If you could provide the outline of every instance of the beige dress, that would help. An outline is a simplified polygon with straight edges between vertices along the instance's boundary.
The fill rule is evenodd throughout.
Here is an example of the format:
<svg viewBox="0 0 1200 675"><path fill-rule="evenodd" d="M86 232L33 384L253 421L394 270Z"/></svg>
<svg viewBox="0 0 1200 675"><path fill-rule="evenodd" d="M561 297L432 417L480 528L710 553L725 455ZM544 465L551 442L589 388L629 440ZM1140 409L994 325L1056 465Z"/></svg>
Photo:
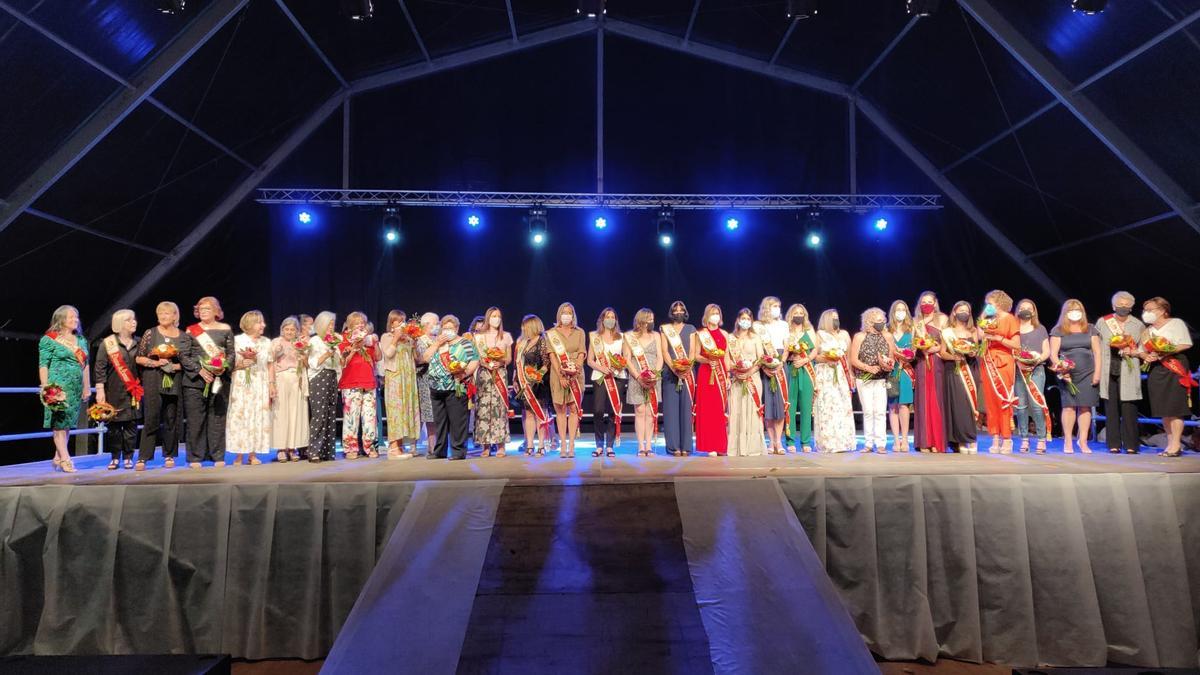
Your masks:
<svg viewBox="0 0 1200 675"><path fill-rule="evenodd" d="M307 358L301 358L293 343L276 337L271 343L275 366L276 396L272 403L271 446L277 449L293 449L304 448L309 445L309 427Z"/></svg>
<svg viewBox="0 0 1200 675"><path fill-rule="evenodd" d="M727 451L729 456L753 456L765 454L764 429L763 419L759 416L759 409L754 400L755 395L762 401L762 379L757 373L745 381L737 379L731 368L730 375L728 442ZM747 337L730 339L728 353L731 362L743 361L752 364L763 357L762 343L756 334L750 333Z"/></svg>
<svg viewBox="0 0 1200 675"><path fill-rule="evenodd" d="M237 358L244 349L253 348L256 352L256 362L248 368L232 371L230 396L227 415L226 440L227 451L234 454L265 453L270 452L272 437L272 420L269 390L269 368L271 361L271 341L265 337L254 339L243 333L236 336L234 341L235 353L232 357Z"/></svg>

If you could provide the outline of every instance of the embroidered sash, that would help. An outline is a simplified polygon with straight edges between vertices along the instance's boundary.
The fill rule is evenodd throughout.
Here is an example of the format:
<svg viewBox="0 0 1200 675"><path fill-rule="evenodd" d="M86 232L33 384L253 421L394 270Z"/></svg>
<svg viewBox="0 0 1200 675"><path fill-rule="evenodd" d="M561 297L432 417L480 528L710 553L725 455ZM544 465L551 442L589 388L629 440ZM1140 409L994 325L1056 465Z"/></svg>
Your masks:
<svg viewBox="0 0 1200 675"><path fill-rule="evenodd" d="M77 344L78 340L76 340L76 345L73 347L68 347L59 342L63 347L70 350L81 366L86 366L88 358L87 352L79 348ZM58 342L59 333L55 331L49 331L45 335Z"/></svg>
<svg viewBox="0 0 1200 675"><path fill-rule="evenodd" d="M1019 367L1017 369L1025 384L1026 389L1033 403L1041 409L1044 417L1046 434L1046 439L1049 440L1051 427L1051 417L1047 402L1043 394L1037 387L1032 378L1032 371L1026 371ZM1025 429L1021 431L1025 434Z"/></svg>
<svg viewBox="0 0 1200 675"><path fill-rule="evenodd" d="M666 338L670 352L669 356L672 360L689 359L686 350L682 343L680 335L669 323L661 327L661 331ZM695 390L696 383L694 373L691 369L680 375L677 371L675 376L679 377L687 388L693 404L693 415L694 413L694 403L696 399Z"/></svg>
<svg viewBox="0 0 1200 675"><path fill-rule="evenodd" d="M516 378L519 390L527 406L535 417L539 426L547 426L550 421L549 416L533 393L532 386L525 373L524 354L524 349L519 349L516 371Z"/></svg>
<svg viewBox="0 0 1200 675"><path fill-rule="evenodd" d="M782 398L784 406L785 415L790 405L787 378L784 370L783 365L769 336L764 329L759 335L764 352L764 357L770 356L778 366L766 369L767 375L774 384Z"/></svg>
<svg viewBox="0 0 1200 675"><path fill-rule="evenodd" d="M110 363L120 379L124 387L131 397L133 408L138 408L144 392L142 386L129 367L120 351L120 345L116 335L110 335L103 340L104 347L109 358Z"/></svg>
<svg viewBox="0 0 1200 675"><path fill-rule="evenodd" d="M618 387L617 388L615 373L604 374L601 381L613 412L614 424L614 443L619 445L621 434L621 418L622 404ZM597 360L604 359L606 367L611 370L612 366L607 345L598 333L591 333L592 348Z"/></svg>
<svg viewBox="0 0 1200 675"><path fill-rule="evenodd" d="M185 330L192 336L195 342L199 344L207 359L210 360L220 356L224 360L226 356L221 348L217 346L215 342L209 334L198 323L190 326ZM223 384L220 377L213 372L214 378L212 383L206 385L205 390L206 394L211 391L214 395L221 391ZM202 362L201 369L206 368Z"/></svg>
<svg viewBox="0 0 1200 675"><path fill-rule="evenodd" d="M552 329L545 333L562 370L578 369L567 353L565 345L560 334L556 330ZM566 388L572 396L573 404L578 415L582 415L582 393L577 374L569 377L560 372L560 377L567 380Z"/></svg>
<svg viewBox="0 0 1200 675"><path fill-rule="evenodd" d="M625 335L625 339L629 346L640 373L651 371L644 349L636 333L632 331ZM656 389L653 383L648 387L643 383L641 383L647 394L647 400L652 412L652 428L651 439L657 434L658 408L658 401Z"/></svg>
<svg viewBox="0 0 1200 675"><path fill-rule="evenodd" d="M507 385L504 379L504 370L502 362L497 363L501 363L502 367L497 369L487 369L490 373L493 384L499 393L504 405L507 417L510 418L514 417L509 398ZM478 336L476 345L480 346L479 337L482 337L482 347L478 349L480 354L486 354L486 336Z"/></svg>
<svg viewBox="0 0 1200 675"><path fill-rule="evenodd" d="M727 396L730 386L729 377L723 358L717 360L716 364L710 366L710 384L716 384L721 399L723 412L728 418L728 407ZM704 351L710 353L718 350L710 328L697 331L696 335Z"/></svg>

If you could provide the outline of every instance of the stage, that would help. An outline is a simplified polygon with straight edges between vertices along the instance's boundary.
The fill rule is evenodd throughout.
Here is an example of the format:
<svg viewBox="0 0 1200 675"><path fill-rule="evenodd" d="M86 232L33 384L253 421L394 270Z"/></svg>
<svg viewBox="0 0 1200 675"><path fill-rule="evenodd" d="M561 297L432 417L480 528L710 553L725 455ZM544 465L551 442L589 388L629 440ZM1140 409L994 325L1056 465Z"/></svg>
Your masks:
<svg viewBox="0 0 1200 675"><path fill-rule="evenodd" d="M105 470L108 456L77 457L78 474L53 473L48 461L0 468L0 654L228 653L241 658L324 658L327 672L368 672L398 662L400 672L581 672L598 663L607 672L782 672L804 661L816 672L874 672L871 660L955 659L1016 665L1197 667L1200 618L1200 456L1063 454L1056 444L1047 455L803 454L734 458L635 456L633 443L614 458L596 458L582 441L573 460L519 455L515 441L504 458L470 458L465 461L364 459L193 469Z"/></svg>

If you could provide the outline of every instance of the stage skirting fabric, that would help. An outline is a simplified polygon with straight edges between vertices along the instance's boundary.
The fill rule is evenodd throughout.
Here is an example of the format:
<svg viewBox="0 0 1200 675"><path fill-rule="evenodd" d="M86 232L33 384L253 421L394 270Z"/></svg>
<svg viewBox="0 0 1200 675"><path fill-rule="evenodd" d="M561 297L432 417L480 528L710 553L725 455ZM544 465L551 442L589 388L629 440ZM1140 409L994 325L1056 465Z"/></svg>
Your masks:
<svg viewBox="0 0 1200 675"><path fill-rule="evenodd" d="M1196 667L1200 601L1200 474L1074 474L745 479L746 484L772 492L779 509L792 508L802 528L869 649L888 660L958 658L1024 665L1103 665L1108 662L1154 667ZM0 488L0 654L228 653L244 658L318 658L327 655L394 530L408 537L440 537L434 523L409 531L397 527L413 496L416 482L244 484ZM773 578L791 557L798 575L807 570L795 553L798 538L789 536L776 552L759 536L741 557L772 556L771 574L746 575L744 594L776 594ZM698 598L721 573L696 561L698 512L687 511L682 534ZM744 490L715 490L703 513L722 523L752 528L751 520L731 518L747 506ZM703 546L733 559L729 544L747 537L726 527L703 529L726 538ZM730 600L715 606L737 612L763 604ZM786 639L761 626L744 639ZM416 607L407 630L426 631ZM687 485L689 500L706 493L703 484ZM385 639L391 627L377 626L372 639ZM463 570L464 581L478 578L478 570ZM782 587L798 593L802 583Z"/></svg>

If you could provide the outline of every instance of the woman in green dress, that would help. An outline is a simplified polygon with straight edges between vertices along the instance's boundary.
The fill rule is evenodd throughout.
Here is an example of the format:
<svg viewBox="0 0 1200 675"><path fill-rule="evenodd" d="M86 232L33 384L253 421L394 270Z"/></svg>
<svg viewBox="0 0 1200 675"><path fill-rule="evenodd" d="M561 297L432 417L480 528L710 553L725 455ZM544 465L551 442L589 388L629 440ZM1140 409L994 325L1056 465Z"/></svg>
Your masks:
<svg viewBox="0 0 1200 675"><path fill-rule="evenodd" d="M76 471L68 451L68 441L69 431L77 426L81 404L87 399L90 389L87 342L81 334L82 330L77 309L73 306L65 305L54 310L48 331L39 341L39 382L44 391L48 385L58 385L65 394L65 399L56 405L45 405L44 416L44 428L52 430L55 449L54 468L69 473Z"/></svg>
<svg viewBox="0 0 1200 675"><path fill-rule="evenodd" d="M785 356L787 360L788 394L789 401L785 435L789 452L795 452L798 437L804 453L812 452L813 432L813 404L815 392L813 361L815 355L816 339L809 315L804 305L796 303L789 307L786 316L789 331L785 346Z"/></svg>

